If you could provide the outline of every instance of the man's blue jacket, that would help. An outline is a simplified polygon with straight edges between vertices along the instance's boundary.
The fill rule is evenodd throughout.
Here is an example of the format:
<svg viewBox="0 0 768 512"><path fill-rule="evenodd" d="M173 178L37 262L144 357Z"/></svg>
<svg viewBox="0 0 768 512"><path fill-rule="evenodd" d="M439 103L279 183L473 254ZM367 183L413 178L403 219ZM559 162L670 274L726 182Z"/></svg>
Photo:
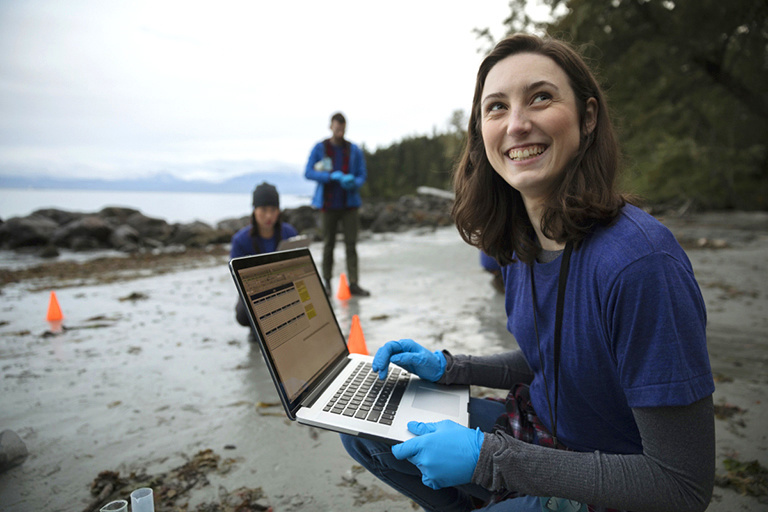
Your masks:
<svg viewBox="0 0 768 512"><path fill-rule="evenodd" d="M324 195L325 185L330 181L330 172L315 170L315 164L320 161L325 157L325 151L324 140L316 144L311 152L306 166L305 173L306 178L317 182L317 186L311 203L313 207L320 209L324 208ZM357 145L350 143L349 173L355 177L356 188L347 191L346 198L346 208L357 208L361 206L362 202L359 192L360 188L365 182L367 178L367 171L364 156L362 151Z"/></svg>

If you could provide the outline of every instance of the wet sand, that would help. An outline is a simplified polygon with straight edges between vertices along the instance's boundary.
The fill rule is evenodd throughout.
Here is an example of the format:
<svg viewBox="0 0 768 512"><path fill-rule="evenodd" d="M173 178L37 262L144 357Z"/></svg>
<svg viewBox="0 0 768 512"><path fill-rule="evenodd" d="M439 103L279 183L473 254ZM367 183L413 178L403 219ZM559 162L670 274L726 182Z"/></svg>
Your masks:
<svg viewBox="0 0 768 512"><path fill-rule="evenodd" d="M0 511L85 510L94 499L89 486L103 470L119 472L117 488L129 491L147 482L176 507L156 510L212 510L211 504L243 502L247 490L261 494L246 511L271 508L276 511L357 510L368 511L413 510L411 503L354 466L334 433L303 427L285 419L270 378L257 347L248 341L248 330L234 323L235 290L225 265L227 255L215 252L180 261L181 270L130 274L105 282L92 275L69 281L65 272L43 273L6 284L0 290L0 429L14 429L22 438L31 454L23 464L0 474ZM692 219L665 219L687 248L708 307L709 350L717 385L715 401L724 417L717 420L718 474L726 476L725 458L768 466L768 405L764 397L768 376L768 295L763 288L768 271L768 216L756 214L738 216L702 215ZM352 315L358 314L370 352L389 340L408 337L436 349L446 348L455 353L489 353L517 346L504 327L503 300L479 266L477 251L461 242L453 228L369 237L359 245L363 284L374 296L333 303L343 331L348 333ZM765 511L765 502L729 488L716 487L710 511ZM68 329L58 336L43 336L49 327L45 320L50 290L56 290ZM337 272L344 259L342 246L336 254ZM319 265L321 245L311 247Z"/></svg>

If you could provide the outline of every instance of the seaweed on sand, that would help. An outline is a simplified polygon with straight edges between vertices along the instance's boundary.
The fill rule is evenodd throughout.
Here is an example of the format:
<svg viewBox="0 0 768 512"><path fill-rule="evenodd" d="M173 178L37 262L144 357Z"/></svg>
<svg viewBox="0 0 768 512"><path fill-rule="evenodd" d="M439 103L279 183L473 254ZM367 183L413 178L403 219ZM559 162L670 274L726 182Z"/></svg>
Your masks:
<svg viewBox="0 0 768 512"><path fill-rule="evenodd" d="M723 463L726 469L726 474L716 474L715 485L722 487L729 487L734 489L744 495L748 495L758 497L759 501L763 503L768 502L768 470L764 467L756 460L748 462L742 462L735 459L725 459Z"/></svg>
<svg viewBox="0 0 768 512"><path fill-rule="evenodd" d="M237 512L268 511L272 508L264 502L264 494L261 488L241 488L230 491L221 486L218 491L218 501L200 504L194 509L189 508L190 490L210 485L207 475L213 472L220 474L228 472L237 460L229 458L223 460L209 448L197 453L186 463L165 473L154 475L132 473L126 477L121 477L118 471L101 471L91 485L91 494L96 497L85 510L85 512L95 511L110 501L118 499L126 499L134 489L145 487L152 487L156 512L186 511L205 512Z"/></svg>

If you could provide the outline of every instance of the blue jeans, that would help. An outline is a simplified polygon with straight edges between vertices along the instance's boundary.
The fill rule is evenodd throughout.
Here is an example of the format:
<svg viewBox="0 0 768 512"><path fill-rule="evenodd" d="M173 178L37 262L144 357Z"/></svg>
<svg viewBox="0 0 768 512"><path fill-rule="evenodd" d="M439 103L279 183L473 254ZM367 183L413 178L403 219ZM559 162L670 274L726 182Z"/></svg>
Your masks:
<svg viewBox="0 0 768 512"><path fill-rule="evenodd" d="M492 492L476 484L469 484L435 490L423 485L419 469L407 460L400 461L391 454L391 445L357 437L341 434L342 443L350 456L375 476L428 511L454 512L474 510L492 497ZM470 403L470 428L479 428L485 432L491 432L496 419L505 411L503 403L483 399L471 398ZM489 512L540 512L539 498L531 496L507 500L490 505L482 509Z"/></svg>

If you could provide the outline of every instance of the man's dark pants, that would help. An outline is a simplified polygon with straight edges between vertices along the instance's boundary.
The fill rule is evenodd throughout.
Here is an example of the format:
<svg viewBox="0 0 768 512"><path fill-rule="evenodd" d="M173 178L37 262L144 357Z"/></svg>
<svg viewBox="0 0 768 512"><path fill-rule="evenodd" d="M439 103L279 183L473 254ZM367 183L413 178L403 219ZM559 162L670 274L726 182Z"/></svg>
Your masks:
<svg viewBox="0 0 768 512"><path fill-rule="evenodd" d="M339 223L341 223L346 251L347 274L350 283L358 283L359 273L356 246L359 229L359 217L357 209L346 209L344 210L333 210L323 211L321 216L324 239L322 270L323 278L326 283L330 283L332 277L333 263L333 256Z"/></svg>

